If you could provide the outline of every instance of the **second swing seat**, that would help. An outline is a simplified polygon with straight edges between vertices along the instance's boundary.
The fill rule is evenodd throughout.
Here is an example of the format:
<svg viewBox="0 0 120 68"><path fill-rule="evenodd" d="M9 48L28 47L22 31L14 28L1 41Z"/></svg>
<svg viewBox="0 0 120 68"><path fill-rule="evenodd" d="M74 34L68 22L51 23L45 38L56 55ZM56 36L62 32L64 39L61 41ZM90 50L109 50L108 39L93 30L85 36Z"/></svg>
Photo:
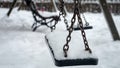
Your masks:
<svg viewBox="0 0 120 68"><path fill-rule="evenodd" d="M94 27L92 26L88 25L90 26L83 26L84 30L92 29ZM80 30L80 27L78 26L74 26L73 29L76 30Z"/></svg>

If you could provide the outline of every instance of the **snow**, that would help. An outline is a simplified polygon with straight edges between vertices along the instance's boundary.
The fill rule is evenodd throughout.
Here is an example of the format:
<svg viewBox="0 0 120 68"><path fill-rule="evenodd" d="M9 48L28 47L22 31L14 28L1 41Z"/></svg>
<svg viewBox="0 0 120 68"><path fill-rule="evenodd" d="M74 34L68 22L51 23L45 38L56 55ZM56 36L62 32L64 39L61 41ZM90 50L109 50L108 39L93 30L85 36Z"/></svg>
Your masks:
<svg viewBox="0 0 120 68"><path fill-rule="evenodd" d="M67 55L68 53L68 57L66 57L68 58L64 57L63 47L66 43L66 37L68 36L68 32L66 31L55 31L53 32L52 32L46 35L46 39L47 38L50 45L54 53L55 57L57 60L72 59L77 59L92 58L97 58L95 54L94 56L94 53L90 54L89 51L85 51L85 49L83 41L81 42L80 42L82 39L81 35L80 37L80 32L73 32L71 36L72 38L70 43L69 44L69 49Z"/></svg>
<svg viewBox="0 0 120 68"><path fill-rule="evenodd" d="M32 16L31 12L27 11L19 11L19 12L15 9L17 9L16 7L9 18L6 15L8 9L0 8L0 68L59 68L54 65L53 60L50 54L48 46L45 41L45 35L50 33L50 29L44 26L40 27L36 32L32 32L31 27L32 23L33 25L34 20L32 17ZM89 44L89 45L92 50L97 56L99 60L98 65L96 66L76 66L62 67L65 68L119 68L120 64L120 45L120 41L113 41L107 24L103 15L103 13L84 13L88 22L93 26L93 29L91 30L86 30L86 34ZM120 16L118 15L112 15L113 17L118 30L120 36L120 19L119 21ZM57 25L57 29L55 29L59 31L63 31L66 29L62 19ZM55 14L57 13L43 12L39 12L43 15L46 16ZM70 19L72 15L70 12L68 19L68 22L70 22ZM82 41L81 39L80 42Z"/></svg>

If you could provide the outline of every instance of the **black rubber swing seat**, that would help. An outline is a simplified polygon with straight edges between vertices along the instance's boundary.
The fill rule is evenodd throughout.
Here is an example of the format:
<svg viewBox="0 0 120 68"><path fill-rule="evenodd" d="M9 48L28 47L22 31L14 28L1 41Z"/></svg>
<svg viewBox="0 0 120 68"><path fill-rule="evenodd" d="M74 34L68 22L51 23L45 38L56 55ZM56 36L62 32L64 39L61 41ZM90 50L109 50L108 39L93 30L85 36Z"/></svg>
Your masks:
<svg viewBox="0 0 120 68"><path fill-rule="evenodd" d="M66 58L64 57L64 53L62 52L63 49L61 49L62 48L62 46L59 47L59 44L62 43L59 38L63 38L61 39L63 41L63 39L65 39L65 37L64 37L65 35L61 36L61 34L63 34L64 32L57 32L57 33L56 32L53 32L52 34L49 34L45 36L46 41L48 45L51 53L53 57L56 66L62 67L62 66L77 66L77 65L97 65L98 64L98 58L97 57L91 57L92 56L86 57L84 58L82 57L82 58L77 58L76 56L75 58L71 58L71 57L69 57L69 55L68 55L68 58ZM55 52L56 50L59 51L59 52ZM86 56L87 54L90 55L90 54L87 53L87 54L85 54ZM56 45L53 45L53 44L56 44ZM77 48L79 48L78 46ZM60 52L60 50L62 51ZM60 53L62 53L61 55ZM57 58L60 57L60 58ZM59 35L57 36L57 35ZM58 37L60 37L58 38ZM55 40L55 39L57 39ZM76 49L76 50L78 50ZM56 55L58 55L56 56ZM79 57L78 55L77 55ZM61 57L63 57L61 58ZM66 34L67 35L67 34ZM78 35L79 35L79 34ZM79 40L78 40L79 41ZM64 43L63 43L64 44ZM79 51L78 51L79 52ZM86 52L85 52L86 53ZM81 53L80 53L81 54ZM76 55L76 54L75 54Z"/></svg>
<svg viewBox="0 0 120 68"><path fill-rule="evenodd" d="M91 29L94 27L92 26L84 26L83 28L86 30ZM73 27L74 30L80 30L80 27Z"/></svg>

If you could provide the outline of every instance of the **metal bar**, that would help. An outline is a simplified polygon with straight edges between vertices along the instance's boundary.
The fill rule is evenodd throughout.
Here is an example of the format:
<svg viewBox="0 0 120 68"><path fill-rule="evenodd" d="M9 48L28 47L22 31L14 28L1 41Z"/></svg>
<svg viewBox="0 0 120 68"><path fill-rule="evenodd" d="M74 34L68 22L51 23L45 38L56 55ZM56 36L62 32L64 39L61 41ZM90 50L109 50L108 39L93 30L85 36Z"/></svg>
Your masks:
<svg viewBox="0 0 120 68"><path fill-rule="evenodd" d="M24 0L22 0L22 1L19 6L18 11L21 10L23 3L24 5Z"/></svg>
<svg viewBox="0 0 120 68"><path fill-rule="evenodd" d="M8 18L9 17L17 1L18 0L14 0L11 7L10 8L7 14Z"/></svg>
<svg viewBox="0 0 120 68"><path fill-rule="evenodd" d="M107 21L107 23L111 32L114 42L116 40L120 40L119 34L115 25L112 17L108 9L106 0L99 0L100 3L104 13L104 15Z"/></svg>

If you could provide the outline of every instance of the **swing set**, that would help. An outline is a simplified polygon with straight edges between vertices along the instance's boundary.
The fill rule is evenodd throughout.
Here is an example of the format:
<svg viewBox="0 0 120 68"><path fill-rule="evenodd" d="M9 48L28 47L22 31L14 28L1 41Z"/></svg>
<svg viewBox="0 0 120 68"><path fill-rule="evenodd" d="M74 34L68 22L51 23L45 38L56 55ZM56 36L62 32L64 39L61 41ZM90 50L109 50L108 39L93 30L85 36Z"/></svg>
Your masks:
<svg viewBox="0 0 120 68"><path fill-rule="evenodd" d="M27 6L27 8L28 6L31 11L33 16L33 17L35 21L35 23L33 23L32 28L33 32L34 31L39 27L43 25L48 27L52 30L51 31L55 29L55 26L60 19L59 20L59 16L55 15L47 17L42 16L37 10L35 5L33 1L31 0L22 0L22 3L24 3L24 1ZM7 14L7 16L9 16L13 8L17 1L18 0L14 0L11 7L10 8L10 9ZM54 24L51 23L55 22L54 23ZM20 5L20 7L21 7L21 6ZM19 9L20 9L20 8L19 7Z"/></svg>
<svg viewBox="0 0 120 68"><path fill-rule="evenodd" d="M83 65L97 65L98 63L98 58L94 56L93 57L92 51L89 46L88 43L84 29L82 20L80 15L79 6L79 0L74 0L74 11L73 16L71 20L71 24L69 28L68 29L68 36L67 34L63 35L63 34L67 32L59 32L61 31L57 32L53 31L53 32L47 35L45 36L47 37L45 37L51 52L55 61L55 65L58 66L68 66ZM75 27L73 27L76 21L76 18L78 18L78 24L80 27L81 34L84 42L84 47L86 48L82 50L82 52L86 53L82 55L90 55L86 57L87 56L82 57L82 58L80 57L82 53L79 53L71 56L75 56L73 58L69 58L71 57L69 53L71 52L72 53L70 50L74 51L72 49L71 47L70 49L70 45L72 47L74 44L73 45L68 43L73 42L72 39L72 35L74 28ZM64 2L63 0L59 0L61 4L60 8L61 8L60 14L62 13L63 15L62 9L63 11L64 6ZM79 47L78 48L78 50L80 49L79 46L77 46L79 44L75 45L75 46ZM80 35L75 35L76 37L74 37L74 39L78 37L77 36L78 36ZM73 48L75 52L79 52L80 51L77 51ZM55 39L52 39L52 37L55 37ZM66 41L65 39L64 37L66 37ZM61 42L61 40L65 40L63 41ZM58 50L58 52L55 51ZM61 56L60 58L58 57ZM61 43L59 43L60 41ZM63 43L64 41L64 45ZM58 53L60 54L57 54ZM77 56L79 57L76 57Z"/></svg>
<svg viewBox="0 0 120 68"><path fill-rule="evenodd" d="M85 29L92 29L94 27L90 26L90 25L88 21L87 21L83 12L83 9L81 4L81 0L77 2L79 2L79 7L81 11L80 11L83 18L85 22L85 25L82 27ZM80 30L80 27L78 23L76 28L75 26L74 29L75 30Z"/></svg>
<svg viewBox="0 0 120 68"><path fill-rule="evenodd" d="M46 41L47 42L52 55L54 59L56 67L57 66L68 66L85 65L97 65L98 63L98 58L95 56L94 55L92 51L89 46L84 29L92 28L92 26L88 27L89 25L89 24L86 20L84 14L80 12L80 9L82 10L82 8L78 9L80 8L78 7L81 7L81 0L79 3L79 0L74 0L74 9L73 18L72 16L70 27L68 24L67 20L65 16L64 7L64 0L59 0L60 4L59 16L55 15L56 16L45 17L39 14L39 12L37 11L35 6L32 0L24 0L26 4L30 9L32 11L33 17L36 22L32 25L33 31L35 31L39 26L44 25L45 25L50 28L52 32L51 33L46 35L45 37ZM114 23L111 16L109 12L106 11L108 11L106 5L106 1L104 0L99 0L102 7L104 11L106 19L107 19L108 23L109 24L113 24L108 26L111 27L113 27L113 29L110 28L112 33L117 33L113 35L114 39L114 40L118 40L118 39L120 40L119 36L116 34L118 34L114 25ZM64 24L65 22L66 26L67 31L62 31L64 32L59 31L57 32L52 30L55 30L56 26L56 25L60 19L60 18L62 15L64 19ZM74 41L76 39L79 38L80 35L75 33L76 32L72 32L75 30L80 30L81 32L82 37L84 46L83 47L84 49L81 48L81 46L77 46L82 44L78 42L82 40L78 40ZM82 14L84 19L86 23L87 28L84 28L82 20L80 14ZM74 25L77 20L78 24L78 26L79 27L75 28ZM48 23L54 22L52 21L55 21L54 25L48 25ZM40 20L37 19L37 15L40 19ZM51 19L50 21L46 21L49 19ZM72 36L74 39L74 40L72 40ZM77 44L75 46L75 43L79 43ZM9 11L8 14L9 16ZM72 52L73 50L73 54ZM80 57L81 56L83 57Z"/></svg>
<svg viewBox="0 0 120 68"><path fill-rule="evenodd" d="M21 6L25 1L26 4L28 8L29 6L30 11L31 10L33 17L35 21L35 23L33 23L32 28L33 31L36 31L37 28L41 26L46 26L51 29L52 32L56 27L57 22L58 23L59 20L60 22L60 17L61 15L64 19L64 22L66 26L67 31L69 27L68 22L66 18L66 12L65 8L63 3L61 3L60 11L61 11L59 14L59 16L55 15L47 17L42 16L37 10L35 5L33 1L31 0L22 0L22 4L21 2L20 6L18 10L20 10ZM85 22L85 24L83 28L86 29L91 29L94 27L90 26L89 25L89 24L86 19L83 13L82 14L83 18ZM7 16L9 16L13 8L17 1L18 0L14 0L11 7L10 8L10 9L7 14ZM80 30L80 28L77 23L77 26L74 26L74 30ZM80 6L82 11L81 3L80 1ZM62 8L63 6L64 8Z"/></svg>
<svg viewBox="0 0 120 68"><path fill-rule="evenodd" d="M84 30L83 24L80 14L79 4L79 0L74 0L74 11L73 16L71 20L71 24L69 28L68 27L68 32L59 32L61 31L57 32L53 31L53 32L45 36L47 42L51 52L54 59L55 65L58 66L69 66L84 65L97 65L98 63L98 58L94 56L92 51L89 46L86 36L86 34ZM119 36L116 28L110 13L109 13L108 9L106 5L107 4L105 0L99 0L100 3L102 8L107 21L108 21L109 26L112 34L114 34L113 37L114 40L120 40L120 37ZM81 41L76 38L79 38L79 35L75 34L73 31L74 29L74 27L73 27L76 21L77 19L78 21L78 25L80 29L83 40L84 48L86 48L82 51L83 50L79 50L82 48L76 45L82 45L77 42ZM62 11L64 7L64 2L63 0L59 0L62 6L60 7L61 9ZM77 39L78 40L74 41L73 42L72 37L75 39L73 40ZM60 13L63 13L61 10ZM113 28L113 29L111 28L112 26ZM74 51L74 53L71 52ZM84 51L84 54L81 54L83 53ZM55 39L52 38L54 37ZM81 51L82 53L80 53ZM73 35L72 34L73 32ZM78 48L75 48L76 47ZM83 55L85 56L82 56Z"/></svg>

